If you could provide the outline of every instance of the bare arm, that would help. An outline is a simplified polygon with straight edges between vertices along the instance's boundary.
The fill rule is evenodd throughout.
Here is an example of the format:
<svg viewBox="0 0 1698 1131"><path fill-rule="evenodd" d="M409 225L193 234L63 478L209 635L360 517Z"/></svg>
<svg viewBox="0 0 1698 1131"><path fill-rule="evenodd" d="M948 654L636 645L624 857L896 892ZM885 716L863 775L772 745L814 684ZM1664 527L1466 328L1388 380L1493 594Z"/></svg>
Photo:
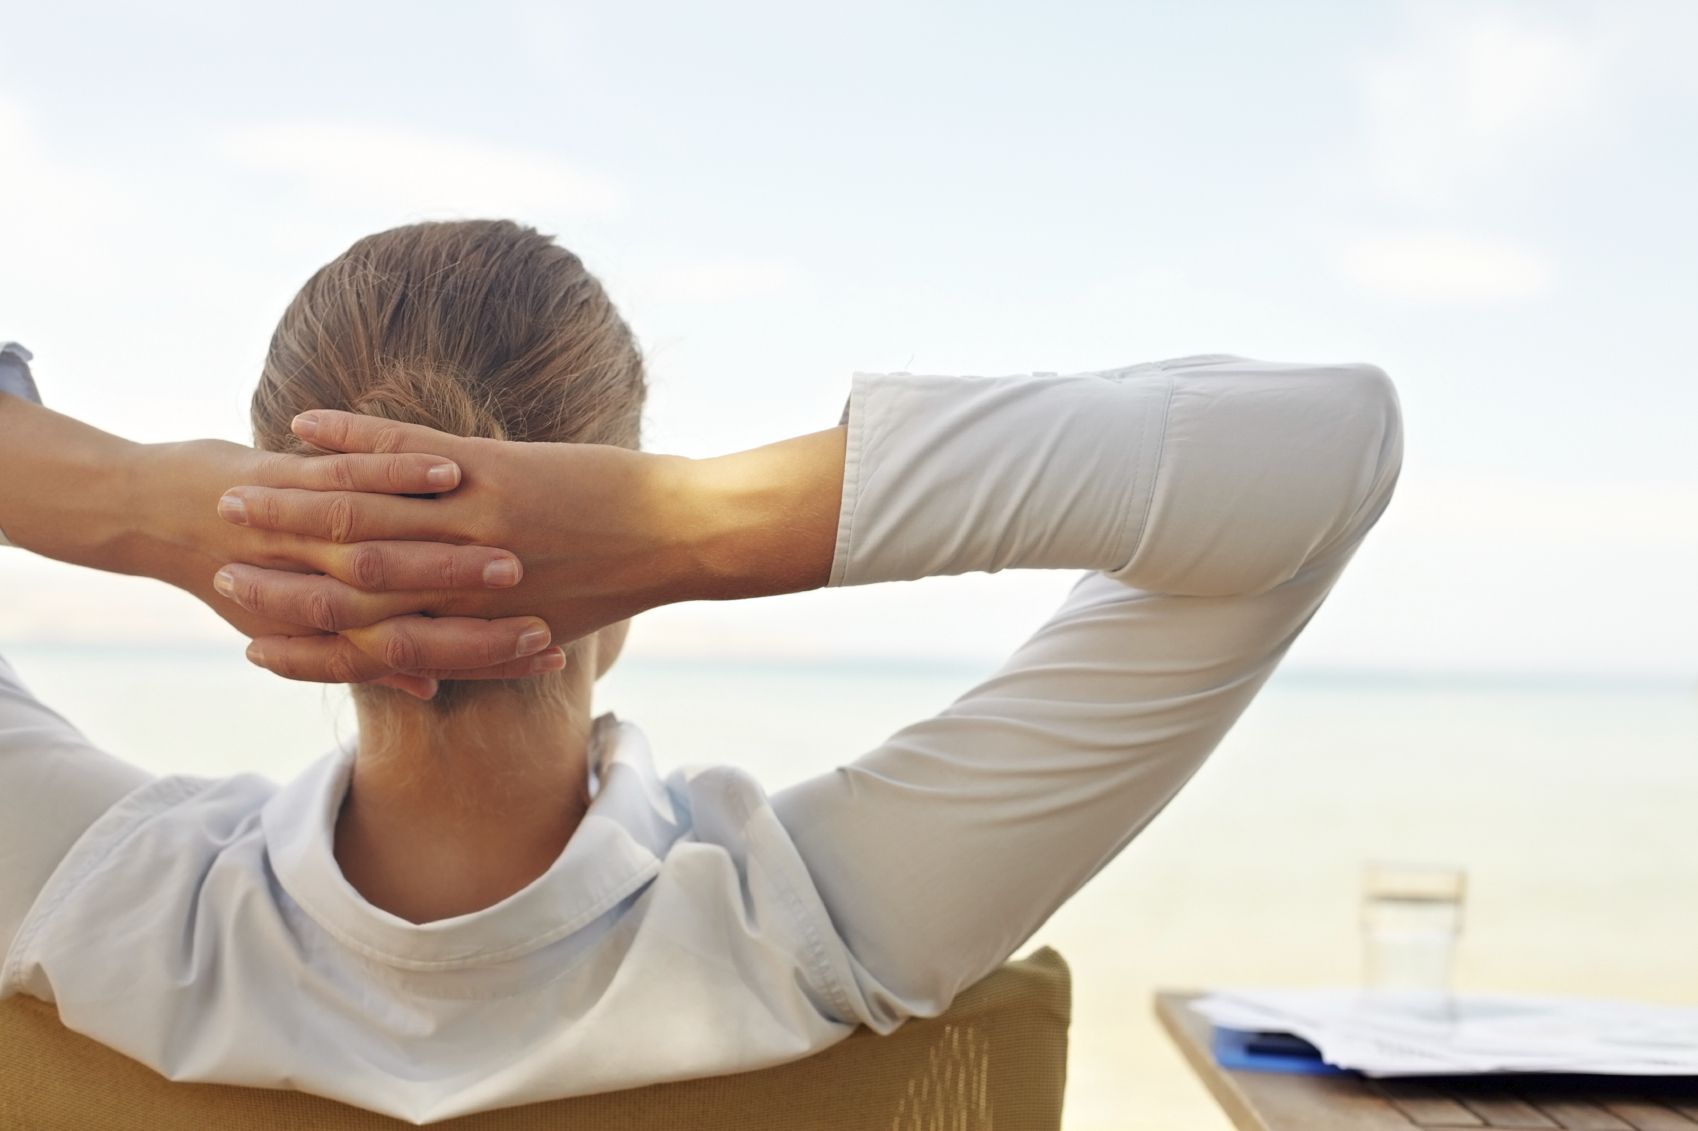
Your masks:
<svg viewBox="0 0 1698 1131"><path fill-rule="evenodd" d="M241 564L229 566L236 601L259 615L309 623L327 631L413 610L482 618L532 613L546 620L556 641L567 642L659 605L692 600L722 600L800 591L826 585L834 553L847 433L841 426L702 461L595 444L511 443L451 436L425 427L323 410L298 431L315 444L340 452L440 451L465 469L461 486L427 501L357 493L243 486L232 493L244 500L245 521L264 530L335 540L413 539L509 546L524 561L524 580L512 589L478 592L364 592L332 578L308 577ZM325 639L266 638L255 661L292 679L334 679L325 668L336 646Z"/></svg>
<svg viewBox="0 0 1698 1131"><path fill-rule="evenodd" d="M248 636L318 634L311 624L249 612L217 590L217 570L234 556L370 582L370 561L379 563L378 576L395 585L428 578L433 584L485 587L485 569L497 562L517 563L509 552L475 546L400 544L370 547L259 532L219 520L216 506L227 486L241 480L356 486L390 493L439 490L444 474L457 483L459 471L451 462L429 454L343 456L321 459L268 454L220 441L138 445L21 398L0 394L0 508L0 527L13 544L51 558L107 571L152 577L188 591ZM388 679L402 667L384 660L400 639L419 661L407 669L421 674L391 681L413 690L437 669L456 669L457 678L529 674L541 661L521 657L516 642L527 632L544 626L526 616L494 625L462 618L422 625L412 618L370 623L355 634L358 655L338 670L343 682Z"/></svg>
<svg viewBox="0 0 1698 1131"><path fill-rule="evenodd" d="M216 592L213 574L233 554L278 561L304 559L324 569L346 570L358 549L244 530L219 519L214 506L226 486L241 479L341 482L392 490L427 489L431 470L444 462L435 456L365 456L318 460L272 456L213 440L161 445L138 445L11 394L0 393L0 528L12 546L90 568L157 578L192 592L247 635L316 631L299 624L252 614ZM36 699L9 665L0 659L0 896L0 952L63 854L103 811L152 775L90 744L73 725ZM502 621L444 620L417 627L402 619L362 630L367 646L381 650L398 634L417 633L429 659L439 653L455 668L464 657L482 669L454 672L458 678L531 672L539 658L487 666L487 655L513 661L518 635L540 626L533 617ZM508 553L468 546L383 546L391 576L404 577L409 569L439 580L455 571L477 585L488 562L512 560ZM366 667L351 673L413 689L433 685L429 675L401 674L361 651Z"/></svg>
<svg viewBox="0 0 1698 1131"><path fill-rule="evenodd" d="M916 721L851 763L786 790L771 800L848 951L836 979L853 1019L887 1031L907 1016L940 1012L959 990L996 966L1117 853L1164 807L1230 728L1311 618L1391 497L1402 459L1401 417L1392 384L1372 365L1277 365L1221 356L1062 377L972 378L857 374L847 425L703 462L573 446L478 444L451 452L466 470L465 498L422 502L363 497L348 502L362 536L480 539L518 551L537 590L463 598L486 613L520 599L542 612L564 639L666 601L736 597L1008 568L1087 570L1055 614L993 674L935 717ZM362 452L442 443L434 436L342 414L318 414L333 430L315 442ZM306 492L271 509L300 533L326 534ZM252 591L286 600L291 579L254 572Z"/></svg>

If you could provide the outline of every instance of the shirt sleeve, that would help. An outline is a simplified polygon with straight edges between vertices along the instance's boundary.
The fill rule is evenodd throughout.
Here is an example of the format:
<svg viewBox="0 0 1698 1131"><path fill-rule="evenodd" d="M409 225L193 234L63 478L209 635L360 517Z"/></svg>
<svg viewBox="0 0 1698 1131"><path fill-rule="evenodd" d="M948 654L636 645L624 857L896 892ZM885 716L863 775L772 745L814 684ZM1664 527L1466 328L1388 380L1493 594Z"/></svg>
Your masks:
<svg viewBox="0 0 1698 1131"><path fill-rule="evenodd" d="M34 697L4 657L0 657L0 956L7 953L26 914L58 864L83 832L117 800L151 779L151 775L93 746L80 732ZM0 342L0 394L18 396L41 403L29 366L31 353L15 342ZM0 530L0 546L11 545Z"/></svg>
<svg viewBox="0 0 1698 1131"><path fill-rule="evenodd" d="M939 1014L958 992L998 966L1150 822L1213 751L1317 609L1390 498L1401 466L1402 430L1396 390L1373 365L1282 365L1217 355L1086 374L999 378L855 374L850 395L843 502L830 585L848 585L1009 568L1086 569L1054 614L992 674L935 716L910 723L853 762L776 794L772 805L795 844L849 953L857 1020L887 1032L907 1016Z"/></svg>
<svg viewBox="0 0 1698 1131"><path fill-rule="evenodd" d="M28 364L32 357L31 353L16 342L0 342L0 393L23 397L39 404L40 398ZM0 529L0 547L12 545L6 537L4 531Z"/></svg>
<svg viewBox="0 0 1698 1131"><path fill-rule="evenodd" d="M72 845L113 803L151 780L152 775L92 745L78 730L32 695L5 659L0 656L0 955L7 953L30 907Z"/></svg>

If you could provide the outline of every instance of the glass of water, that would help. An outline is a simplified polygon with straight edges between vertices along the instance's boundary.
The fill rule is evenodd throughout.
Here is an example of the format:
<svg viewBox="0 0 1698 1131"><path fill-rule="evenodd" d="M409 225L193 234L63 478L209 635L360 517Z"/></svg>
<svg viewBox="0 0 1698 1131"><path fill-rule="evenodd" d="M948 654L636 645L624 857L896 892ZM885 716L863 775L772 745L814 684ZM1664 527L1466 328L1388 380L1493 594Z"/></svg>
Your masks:
<svg viewBox="0 0 1698 1131"><path fill-rule="evenodd" d="M1364 973L1366 987L1372 997L1425 1015L1448 1016L1454 955L1462 924L1466 874L1460 868L1440 865L1374 861L1365 866L1363 884Z"/></svg>

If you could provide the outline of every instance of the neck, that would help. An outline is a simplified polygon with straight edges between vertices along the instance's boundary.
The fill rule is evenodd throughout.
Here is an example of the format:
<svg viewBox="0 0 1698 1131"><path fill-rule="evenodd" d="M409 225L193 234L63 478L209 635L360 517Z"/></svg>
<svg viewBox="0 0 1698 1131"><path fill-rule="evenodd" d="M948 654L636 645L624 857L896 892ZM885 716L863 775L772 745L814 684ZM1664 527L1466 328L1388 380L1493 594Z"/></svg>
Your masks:
<svg viewBox="0 0 1698 1131"><path fill-rule="evenodd" d="M369 903L409 921L423 923L481 910L522 889L548 869L559 856L588 809L589 679L572 680L570 670L555 677L568 680L563 700L492 688L440 714L428 704L404 702L392 691L359 698L360 741L349 788L336 826L335 855L345 877Z"/></svg>

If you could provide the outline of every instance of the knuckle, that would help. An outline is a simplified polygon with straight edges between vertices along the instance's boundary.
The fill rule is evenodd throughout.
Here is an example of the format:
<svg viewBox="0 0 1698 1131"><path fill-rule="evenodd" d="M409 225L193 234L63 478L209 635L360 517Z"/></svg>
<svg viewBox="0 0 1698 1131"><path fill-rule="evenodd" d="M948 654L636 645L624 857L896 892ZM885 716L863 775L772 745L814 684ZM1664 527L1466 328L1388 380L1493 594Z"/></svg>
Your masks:
<svg viewBox="0 0 1698 1131"><path fill-rule="evenodd" d="M239 605L252 612L265 613L267 609L266 590L257 577L239 577L234 588L234 598Z"/></svg>
<svg viewBox="0 0 1698 1131"><path fill-rule="evenodd" d="M274 493L266 492L261 495L259 510L261 521L264 528L274 530L283 528L283 515L280 497Z"/></svg>
<svg viewBox="0 0 1698 1131"><path fill-rule="evenodd" d="M404 434L401 429L391 426L381 426L374 433L371 446L373 452L384 454L391 454L402 451L405 446Z"/></svg>
<svg viewBox="0 0 1698 1131"><path fill-rule="evenodd" d="M410 632L402 629L396 629L388 634L381 647L381 655L385 664L398 671L410 671L421 666L421 651L417 641Z"/></svg>
<svg viewBox="0 0 1698 1131"><path fill-rule="evenodd" d="M305 611L308 624L326 631L338 631L341 626L335 603L327 592L319 589L307 595Z"/></svg>
<svg viewBox="0 0 1698 1131"><path fill-rule="evenodd" d="M510 546L512 542L511 531L504 517L496 512L502 508L492 507L481 507L467 519L468 528L467 533L475 545L505 547Z"/></svg>
<svg viewBox="0 0 1698 1131"><path fill-rule="evenodd" d="M352 491L357 490L357 484L352 462L345 457L326 457L329 462L329 478L332 485L339 490Z"/></svg>
<svg viewBox="0 0 1698 1131"><path fill-rule="evenodd" d="M386 562L385 555L379 546L364 544L355 549L350 558L349 569L354 584L361 589L369 591L378 591L386 589Z"/></svg>
<svg viewBox="0 0 1698 1131"><path fill-rule="evenodd" d="M353 498L348 495L340 495L331 499L326 511L326 522L327 534L331 541L342 543L356 541L357 520Z"/></svg>
<svg viewBox="0 0 1698 1131"><path fill-rule="evenodd" d="M383 472L386 485L392 492L401 492L412 486L412 478L409 471L413 461L397 456L386 459L383 464Z"/></svg>
<svg viewBox="0 0 1698 1131"><path fill-rule="evenodd" d="M437 565L437 569L441 588L453 590L458 587L458 580L462 574L460 567L460 556L451 550L443 554Z"/></svg>
<svg viewBox="0 0 1698 1131"><path fill-rule="evenodd" d="M330 652L325 663L326 673L334 683L355 683L364 682L365 676L349 648L343 647Z"/></svg>
<svg viewBox="0 0 1698 1131"><path fill-rule="evenodd" d="M257 469L259 481L267 485L282 483L289 479L295 457L282 453L270 453L263 456L259 462Z"/></svg>
<svg viewBox="0 0 1698 1131"><path fill-rule="evenodd" d="M298 665L290 649L286 648L268 649L265 655L265 666L275 674L288 679L301 679L301 674Z"/></svg>

